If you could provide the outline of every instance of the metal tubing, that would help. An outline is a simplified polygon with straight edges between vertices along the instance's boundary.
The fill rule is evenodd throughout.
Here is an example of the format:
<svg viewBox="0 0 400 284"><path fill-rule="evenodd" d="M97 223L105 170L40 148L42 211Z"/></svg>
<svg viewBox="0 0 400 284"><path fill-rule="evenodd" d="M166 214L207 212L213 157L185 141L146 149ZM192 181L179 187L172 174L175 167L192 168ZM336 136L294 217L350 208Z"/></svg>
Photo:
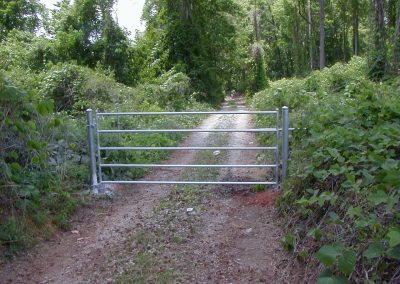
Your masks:
<svg viewBox="0 0 400 284"><path fill-rule="evenodd" d="M153 129L131 130L98 130L99 133L173 133L194 132L275 132L277 128L259 128L257 129Z"/></svg>
<svg viewBox="0 0 400 284"><path fill-rule="evenodd" d="M164 168L241 168L239 167L246 168L270 168L277 167L277 165L204 165L194 164L190 165L180 164L175 164L171 165L167 164L100 164L100 167L105 168L159 168L157 167Z"/></svg>
<svg viewBox="0 0 400 284"><path fill-rule="evenodd" d="M119 150L276 150L276 147L100 147L100 150L105 150L109 151L114 150L118 151Z"/></svg>
<svg viewBox="0 0 400 284"><path fill-rule="evenodd" d="M288 165L289 145L289 108L285 106L283 107L282 108L282 182L286 179L288 172Z"/></svg>
<svg viewBox="0 0 400 284"><path fill-rule="evenodd" d="M98 161L98 166L99 178L100 184L102 181L102 168L100 167L101 161L101 155L100 146L101 148L100 141L100 136L99 134L100 124L98 115L96 113L96 127L97 139L97 143Z"/></svg>
<svg viewBox="0 0 400 284"><path fill-rule="evenodd" d="M205 111L203 112L127 112L105 113L98 113L99 116L103 116L124 115L175 115L202 115L221 114L221 115L228 114L268 114L272 115L276 113L276 111L218 111L214 112L210 111Z"/></svg>
<svg viewBox="0 0 400 284"><path fill-rule="evenodd" d="M196 181L104 181L101 183L108 184L183 184L204 185L276 185L276 182L245 182L218 182L204 181L200 182Z"/></svg>
<svg viewBox="0 0 400 284"><path fill-rule="evenodd" d="M98 193L97 184L96 161L95 154L95 150L93 132L93 126L94 128L93 121L92 109L87 109L86 113L87 115L87 133L89 150L90 166L90 178L92 190L93 193L96 194Z"/></svg>
<svg viewBox="0 0 400 284"><path fill-rule="evenodd" d="M280 164L279 159L279 126L280 122L279 115L279 111L277 108L276 121L276 137L275 162L276 166ZM278 186L279 182L279 167L277 166L275 169L275 177L276 183Z"/></svg>

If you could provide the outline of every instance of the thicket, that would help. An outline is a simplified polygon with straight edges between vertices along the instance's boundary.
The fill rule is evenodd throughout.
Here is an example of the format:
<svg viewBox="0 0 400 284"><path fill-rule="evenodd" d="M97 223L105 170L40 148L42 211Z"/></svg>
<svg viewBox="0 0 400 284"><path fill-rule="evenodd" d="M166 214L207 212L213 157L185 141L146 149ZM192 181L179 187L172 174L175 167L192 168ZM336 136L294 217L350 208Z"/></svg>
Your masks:
<svg viewBox="0 0 400 284"><path fill-rule="evenodd" d="M282 240L283 246L313 267L317 267L318 277L317 283L398 283L400 279L400 222L399 205L400 189L400 101L398 96L400 89L400 80L397 76L375 84L367 78L367 66L364 59L355 57L346 65L338 63L330 68L315 72L303 79L284 79L271 83L271 87L256 94L253 100L254 107L258 109L269 109L286 105L290 107L291 126L300 129L293 132L291 137L290 176L277 203L280 213L287 219L287 234ZM259 123L266 123L260 119Z"/></svg>
<svg viewBox="0 0 400 284"><path fill-rule="evenodd" d="M168 71L146 83L131 87L116 82L113 73L100 68L94 69L78 65L73 62L54 62L44 59L42 51L43 45L52 47L51 41L25 32L14 31L8 34L8 39L0 43L0 206L0 254L10 255L21 249L32 244L39 238L49 238L58 228L69 229L69 218L79 204L88 200L84 194L89 187L89 180L85 112L87 108L104 111L154 111L196 109L206 108L193 100L193 91L188 76L172 68ZM125 146L173 146L184 136L173 134L155 134L153 135L126 135L105 137L102 145ZM171 117L167 119L153 116L142 120L136 119L127 120L121 119L119 127L165 128L192 127L198 122L199 118L190 120L179 117ZM155 151L151 152L101 153L109 161L151 163L167 157L165 153ZM107 177L137 178L144 174L142 168L125 172L104 172ZM103 120L103 127L116 127L116 122Z"/></svg>

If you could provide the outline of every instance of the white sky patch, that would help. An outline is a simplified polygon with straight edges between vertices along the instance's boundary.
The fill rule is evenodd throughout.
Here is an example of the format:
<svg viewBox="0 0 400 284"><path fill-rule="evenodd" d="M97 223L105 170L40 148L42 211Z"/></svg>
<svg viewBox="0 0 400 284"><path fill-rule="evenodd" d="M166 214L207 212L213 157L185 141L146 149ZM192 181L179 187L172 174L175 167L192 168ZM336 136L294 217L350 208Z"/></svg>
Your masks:
<svg viewBox="0 0 400 284"><path fill-rule="evenodd" d="M118 22L120 26L125 28L131 33L130 37L134 37L137 29L139 31L144 31L145 25L140 21L145 0L117 0L115 6L114 5L115 14L114 16ZM48 9L55 9L54 5L60 0L39 0L44 4L45 4Z"/></svg>

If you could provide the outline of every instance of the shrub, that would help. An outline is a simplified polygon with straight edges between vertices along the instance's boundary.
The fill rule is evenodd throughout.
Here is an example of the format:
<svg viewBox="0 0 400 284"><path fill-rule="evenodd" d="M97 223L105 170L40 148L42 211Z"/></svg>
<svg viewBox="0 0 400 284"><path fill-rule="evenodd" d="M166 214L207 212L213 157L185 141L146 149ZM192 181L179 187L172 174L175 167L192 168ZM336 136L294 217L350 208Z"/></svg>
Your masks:
<svg viewBox="0 0 400 284"><path fill-rule="evenodd" d="M344 283L349 280L355 283L366 281L391 282L396 276L400 254L399 200L400 168L400 103L398 99L399 80L395 79L382 84L375 84L367 79L364 60L355 57L348 65L338 64L323 71L314 72L306 79L281 80L273 83L270 88L257 94L252 102L257 109L266 109L287 104L291 108L292 126L307 130L293 133L291 143L291 153L290 176L278 201L278 208L288 221L288 234L292 234L297 241L295 253L301 257L320 262L319 270L326 269L320 273L318 282L330 281Z"/></svg>
<svg viewBox="0 0 400 284"><path fill-rule="evenodd" d="M54 159L54 146L58 140L57 129L61 123L60 118L52 116L53 106L51 101L44 101L37 102L34 95L17 89L1 72L0 77L0 130L2 134L0 140L0 202L2 210L0 214L1 223L0 246L8 248L7 252L12 254L16 250L30 244L34 238L33 227L45 228L52 223L59 225L56 220L61 213L67 218L72 212L77 202L67 193L71 188L61 178L67 176L50 162ZM43 237L46 233L45 229L40 233L35 234Z"/></svg>

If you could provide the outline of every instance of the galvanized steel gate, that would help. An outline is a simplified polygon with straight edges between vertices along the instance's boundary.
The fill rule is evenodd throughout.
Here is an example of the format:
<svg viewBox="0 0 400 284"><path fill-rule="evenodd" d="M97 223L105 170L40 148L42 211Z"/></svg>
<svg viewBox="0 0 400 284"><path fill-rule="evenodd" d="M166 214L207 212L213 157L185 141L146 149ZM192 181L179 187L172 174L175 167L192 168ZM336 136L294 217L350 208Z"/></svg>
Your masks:
<svg viewBox="0 0 400 284"><path fill-rule="evenodd" d="M93 112L90 108L86 111L87 115L87 121L88 139L90 160L91 182L93 192L97 193L98 184L204 184L225 185L229 184L240 185L277 185L285 179L287 171L288 159L289 115L289 111L288 107L282 107L282 128L280 128L280 112L278 109L274 111L226 111L204 112L126 112L104 113L96 113L95 122L93 120ZM173 132L189 133L200 132L272 132L275 136L276 145L260 147L150 147L138 146L120 147L102 147L100 143L100 135L106 135L112 133L171 133ZM251 151L268 150L274 151L274 163L272 164L215 165L159 164L120 164L104 163L102 156L102 151L138 151L157 150L163 151L182 150L247 150ZM102 129L100 123L103 117L115 116L118 118L121 116L144 116L155 115L160 116L183 115L242 115L246 114L255 115L268 115L276 117L275 127L271 128L239 129L121 129ZM136 180L123 181L119 180L103 180L103 176L102 172L104 168L241 168L274 168L274 181L244 181L240 182L232 181L160 181ZM280 132L282 132L282 139L280 139ZM95 133L97 137L95 144ZM282 155L279 154L281 149Z"/></svg>

